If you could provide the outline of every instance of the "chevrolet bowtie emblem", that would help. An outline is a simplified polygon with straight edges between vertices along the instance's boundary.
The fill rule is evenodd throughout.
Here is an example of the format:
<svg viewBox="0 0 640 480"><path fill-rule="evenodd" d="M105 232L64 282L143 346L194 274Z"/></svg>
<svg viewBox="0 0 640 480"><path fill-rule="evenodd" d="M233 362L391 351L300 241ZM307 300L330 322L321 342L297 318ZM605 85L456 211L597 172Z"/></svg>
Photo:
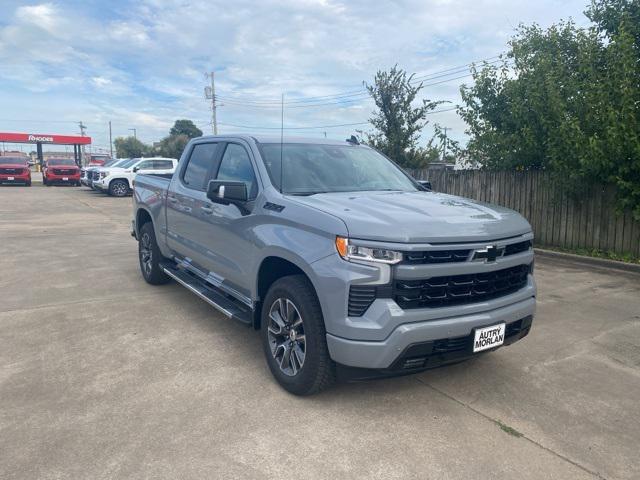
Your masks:
<svg viewBox="0 0 640 480"><path fill-rule="evenodd" d="M504 247L498 247L494 245L489 245L482 249L475 250L474 254L472 258L473 261L483 260L487 262L495 262L497 258L501 257L504 253Z"/></svg>

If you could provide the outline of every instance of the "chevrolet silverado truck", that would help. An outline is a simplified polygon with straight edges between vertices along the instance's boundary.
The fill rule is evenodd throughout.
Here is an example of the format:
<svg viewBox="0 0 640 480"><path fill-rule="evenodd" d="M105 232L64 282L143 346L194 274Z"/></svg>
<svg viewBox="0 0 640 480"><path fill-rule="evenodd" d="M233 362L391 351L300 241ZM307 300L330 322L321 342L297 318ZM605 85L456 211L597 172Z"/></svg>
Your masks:
<svg viewBox="0 0 640 480"><path fill-rule="evenodd" d="M280 139L243 135L202 137L189 142L173 176L137 175L133 195L132 235L138 240L139 263L144 280L153 285L175 280L227 316L259 330L266 361L275 379L288 391L300 395L314 394L338 379L352 380L406 374L467 359L517 341L529 333L536 306L532 229L526 219L510 209L427 190L383 154L352 139L348 141Z"/></svg>
<svg viewBox="0 0 640 480"><path fill-rule="evenodd" d="M28 158L24 157L18 157L0 156L0 184L6 183L17 184L21 184L27 186L31 186L32 181L30 168L28 162Z"/></svg>

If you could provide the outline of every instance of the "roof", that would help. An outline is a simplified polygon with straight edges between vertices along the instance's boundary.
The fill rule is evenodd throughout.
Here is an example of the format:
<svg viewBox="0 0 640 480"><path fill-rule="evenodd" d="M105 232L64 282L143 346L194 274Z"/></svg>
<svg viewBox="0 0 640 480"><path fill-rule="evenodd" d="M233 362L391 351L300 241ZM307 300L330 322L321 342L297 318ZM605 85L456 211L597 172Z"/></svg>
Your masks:
<svg viewBox="0 0 640 480"><path fill-rule="evenodd" d="M239 138L248 141L253 140L258 143L268 144L291 143L307 144L330 145L353 145L345 140L336 140L323 138L311 137L285 136L282 138L278 135L269 135L229 134L216 136L212 135L200 137L200 138L213 139L220 139Z"/></svg>

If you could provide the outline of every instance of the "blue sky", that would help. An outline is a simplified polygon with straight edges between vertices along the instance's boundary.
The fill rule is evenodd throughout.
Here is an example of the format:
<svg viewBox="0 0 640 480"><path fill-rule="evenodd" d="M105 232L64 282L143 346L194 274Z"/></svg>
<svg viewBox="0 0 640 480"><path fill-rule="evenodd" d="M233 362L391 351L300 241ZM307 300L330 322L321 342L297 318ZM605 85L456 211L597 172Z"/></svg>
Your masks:
<svg viewBox="0 0 640 480"><path fill-rule="evenodd" d="M130 134L129 128L137 128L138 137L149 143L161 139L176 118L192 118L204 132L210 132L210 111L203 95L207 71L216 70L216 88L223 104L218 110L219 132L251 131L235 126L280 127L279 99L284 92L286 101L358 91L379 70L396 65L422 76L498 55L506 49L506 43L519 23L547 25L571 17L580 25L588 23L583 14L587 1L540 0L535 2L508 0L455 1L451 0L345 1L329 0L251 1L177 0L101 1L97 0L37 2L0 0L0 131L77 134L77 121L84 121L96 147L108 148L108 121L112 120L114 137ZM311 107L293 103L285 107L285 126L294 127L366 122L373 107L365 95L355 95L340 103L333 98L327 104ZM459 103L459 86L470 78L454 79L442 76L424 91L427 98ZM431 121L449 127L453 136L464 141L464 125L453 110L432 115ZM289 131L293 134L342 138L365 126Z"/></svg>

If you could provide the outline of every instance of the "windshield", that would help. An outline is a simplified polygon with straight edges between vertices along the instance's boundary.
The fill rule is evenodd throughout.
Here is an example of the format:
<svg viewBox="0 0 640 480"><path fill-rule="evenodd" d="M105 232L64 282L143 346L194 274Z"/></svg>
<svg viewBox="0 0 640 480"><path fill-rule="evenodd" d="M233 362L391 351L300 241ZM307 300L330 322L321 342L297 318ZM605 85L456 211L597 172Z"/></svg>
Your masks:
<svg viewBox="0 0 640 480"><path fill-rule="evenodd" d="M372 191L417 191L417 187L401 170L385 157L374 150L365 147L317 144L284 144L282 148L283 178L284 187L280 191L289 194L307 195L316 193L337 192ZM261 144L260 149L271 180L275 187L280 189L281 144Z"/></svg>
<svg viewBox="0 0 640 480"><path fill-rule="evenodd" d="M11 165L27 165L28 162L26 158L20 157L8 157L0 156L0 164Z"/></svg>
<svg viewBox="0 0 640 480"><path fill-rule="evenodd" d="M116 166L119 168L127 168L134 164L135 163L141 159L126 159L121 162L123 163L118 163Z"/></svg>
<svg viewBox="0 0 640 480"><path fill-rule="evenodd" d="M74 166L76 165L74 160L72 159L49 159L47 162L48 165L53 166L63 165L68 166Z"/></svg>

